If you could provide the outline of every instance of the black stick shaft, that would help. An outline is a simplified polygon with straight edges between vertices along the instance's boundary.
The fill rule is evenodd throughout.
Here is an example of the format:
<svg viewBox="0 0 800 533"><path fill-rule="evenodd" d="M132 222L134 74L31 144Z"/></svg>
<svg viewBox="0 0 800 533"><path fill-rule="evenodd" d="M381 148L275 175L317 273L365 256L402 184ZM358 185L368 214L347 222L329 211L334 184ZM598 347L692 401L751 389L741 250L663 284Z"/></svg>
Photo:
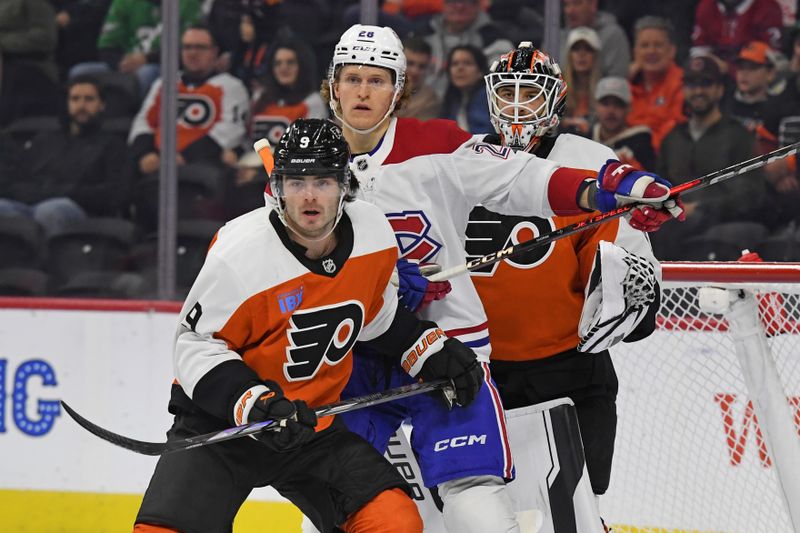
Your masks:
<svg viewBox="0 0 800 533"><path fill-rule="evenodd" d="M496 263L504 259L517 256L534 248L539 247L625 215L632 210L645 204L629 204L606 213L601 213L587 218L581 221L487 255L472 260L462 265L450 268L428 277L429 281L442 281L463 273ZM736 164L676 186L670 190L670 198L703 189L712 185L723 182L750 171L755 170L775 161L796 153L800 148L800 142L798 142Z"/></svg>
<svg viewBox="0 0 800 533"><path fill-rule="evenodd" d="M96 436L113 444L141 454L155 456L166 453L184 450L238 438L270 429L277 424L273 420L251 423L177 441L165 442L152 442L136 440L110 431L95 424L74 411L69 405L62 400L61 404L67 413L82 427ZM318 417L329 416L356 410L440 389L452 399L451 380L440 379L428 382L411 384L319 407L315 411Z"/></svg>

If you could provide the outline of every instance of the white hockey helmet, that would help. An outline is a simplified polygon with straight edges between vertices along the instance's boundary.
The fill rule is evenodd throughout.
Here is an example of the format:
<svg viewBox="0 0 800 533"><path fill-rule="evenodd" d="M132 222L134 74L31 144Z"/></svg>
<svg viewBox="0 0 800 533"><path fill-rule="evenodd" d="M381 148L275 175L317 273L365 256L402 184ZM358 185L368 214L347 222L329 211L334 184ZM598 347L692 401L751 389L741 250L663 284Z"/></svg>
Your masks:
<svg viewBox="0 0 800 533"><path fill-rule="evenodd" d="M355 24L343 33L335 47L333 56L328 72L328 80L331 90L330 107L334 115L338 119L349 128L360 133L368 133L374 130L394 109L397 96L402 93L405 83L406 61L402 43L395 31L389 27ZM333 88L338 68L347 64L364 65L385 68L391 70L394 74L394 92L392 102L384 118L371 128L367 130L359 130L351 127L340 117L336 108L337 103L333 94Z"/></svg>
<svg viewBox="0 0 800 533"><path fill-rule="evenodd" d="M532 42L520 42L518 47L501 57L499 61L494 62L485 78L491 122L505 145L517 150L529 151L537 146L541 138L557 126L564 111L566 101L567 85L563 79L559 65L544 52L533 47ZM520 87L530 87L536 89L534 96L522 100ZM513 97L504 99L498 92L502 88L513 88Z"/></svg>

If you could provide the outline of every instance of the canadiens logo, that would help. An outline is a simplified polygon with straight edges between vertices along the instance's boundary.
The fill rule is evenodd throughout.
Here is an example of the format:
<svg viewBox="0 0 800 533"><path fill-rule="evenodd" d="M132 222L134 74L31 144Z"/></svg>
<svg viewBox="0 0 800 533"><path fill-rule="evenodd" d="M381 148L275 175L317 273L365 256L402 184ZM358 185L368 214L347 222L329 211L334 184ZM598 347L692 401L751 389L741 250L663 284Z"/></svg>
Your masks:
<svg viewBox="0 0 800 533"><path fill-rule="evenodd" d="M329 273L333 273L336 269L336 265L334 261L330 258L326 258L326 259L322 261L322 266L325 272L331 274Z"/></svg>
<svg viewBox="0 0 800 533"><path fill-rule="evenodd" d="M422 262L431 262L443 246L429 235L433 225L423 211L404 211L399 213L390 213L386 215L394 231L401 257Z"/></svg>

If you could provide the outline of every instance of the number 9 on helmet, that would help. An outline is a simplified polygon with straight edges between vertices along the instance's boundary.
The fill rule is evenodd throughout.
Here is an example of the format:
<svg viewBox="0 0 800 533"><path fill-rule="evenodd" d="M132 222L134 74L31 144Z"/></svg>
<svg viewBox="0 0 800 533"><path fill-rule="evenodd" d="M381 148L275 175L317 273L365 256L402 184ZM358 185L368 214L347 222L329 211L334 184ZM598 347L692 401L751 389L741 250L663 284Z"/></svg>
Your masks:
<svg viewBox="0 0 800 533"><path fill-rule="evenodd" d="M338 188L337 192L339 199L334 227L341 217L344 204L351 192L351 174L349 168L350 150L340 128L330 120L322 119L298 119L288 128L279 141L274 153L274 166L269 177L269 184L265 192L268 206L276 210L282 222L286 225L285 210L286 183L288 179L308 176L325 177L335 177Z"/></svg>

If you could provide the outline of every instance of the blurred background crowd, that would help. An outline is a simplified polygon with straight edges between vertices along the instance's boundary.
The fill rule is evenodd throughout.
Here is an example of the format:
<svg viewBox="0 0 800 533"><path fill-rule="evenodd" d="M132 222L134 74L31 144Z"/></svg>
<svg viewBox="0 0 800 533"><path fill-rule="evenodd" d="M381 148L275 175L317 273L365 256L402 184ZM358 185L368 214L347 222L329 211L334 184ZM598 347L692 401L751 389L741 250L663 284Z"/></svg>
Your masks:
<svg viewBox="0 0 800 533"><path fill-rule="evenodd" d="M155 294L156 234L158 219L161 0L3 0L0 4L0 295L150 298ZM800 30L797 0L561 0L561 26L558 50L544 50L557 59L568 86L567 106L558 131L587 137L613 148L621 160L680 183L800 140ZM187 290L200 267L210 239L223 222L263 204L264 170L250 146L262 136L275 143L293 119L330 116L318 92L339 35L360 18L358 0L180 0L180 62L177 129L178 171L177 285L180 294ZM483 77L497 58L524 40L541 47L544 34L543 0L386 0L380 3L379 24L392 27L404 41L412 97L399 114L423 119L448 118L474 134L492 132ZM787 158L749 175L686 197L687 222L669 224L651 238L661 260L734 260L744 248L759 252L765 260L800 261L800 183L794 158Z"/></svg>

